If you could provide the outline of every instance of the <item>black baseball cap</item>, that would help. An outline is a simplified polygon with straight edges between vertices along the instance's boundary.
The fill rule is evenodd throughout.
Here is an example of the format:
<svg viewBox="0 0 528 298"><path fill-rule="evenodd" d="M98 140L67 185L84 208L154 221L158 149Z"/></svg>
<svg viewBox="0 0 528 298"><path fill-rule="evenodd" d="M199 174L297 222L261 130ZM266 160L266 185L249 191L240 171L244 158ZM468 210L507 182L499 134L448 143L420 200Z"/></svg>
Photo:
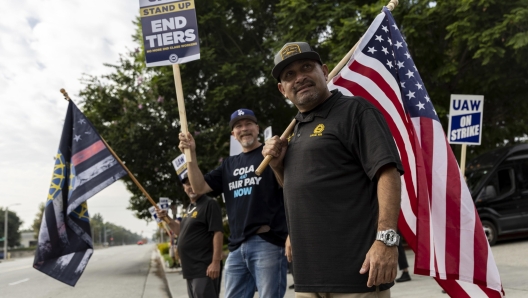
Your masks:
<svg viewBox="0 0 528 298"><path fill-rule="evenodd" d="M287 42L275 56L274 61L275 65L272 71L272 76L279 81L280 81L279 77L283 69L291 63L298 60L305 59L309 59L314 60L318 62L322 65L323 64L319 54L313 50L309 44L305 42Z"/></svg>

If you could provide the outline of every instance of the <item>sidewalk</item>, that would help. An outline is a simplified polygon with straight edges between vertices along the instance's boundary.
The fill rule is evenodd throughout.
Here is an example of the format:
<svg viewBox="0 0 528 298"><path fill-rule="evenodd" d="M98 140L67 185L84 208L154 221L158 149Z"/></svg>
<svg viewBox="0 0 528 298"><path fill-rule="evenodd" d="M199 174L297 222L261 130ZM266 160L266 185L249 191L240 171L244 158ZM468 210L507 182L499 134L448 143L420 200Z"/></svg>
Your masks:
<svg viewBox="0 0 528 298"><path fill-rule="evenodd" d="M525 252L528 251L528 239L520 239L522 240L505 241L492 247L493 255L500 273L503 287L506 293L506 298L515 298L528 297L528 284L526 281L528 278L528 259ZM425 276L413 274L414 262L414 253L410 250L406 250L407 257L412 281L401 283L396 283L391 289L391 298L421 298L425 297L436 298L447 298L448 294L443 294L441 288L433 278ZM171 270L165 269L168 285L173 298L187 298L186 282L182 277L180 270ZM287 289L285 297L290 298L295 297L294 290ZM288 274L287 279L287 286L291 285L293 281L292 275ZM220 297L224 297L224 285L225 281L223 279ZM259 297L257 292L254 297ZM398 271L398 277L402 274Z"/></svg>
<svg viewBox="0 0 528 298"><path fill-rule="evenodd" d="M397 284L391 288L391 298L401 298L405 297L414 298L421 298L426 297L437 298L447 298L447 294L442 294L441 289L433 279L429 277L411 274L412 281L408 282ZM181 274L181 268L175 269L171 269L165 268L165 274L172 298L188 298L186 283ZM414 264L414 253L408 249L406 252L410 267L413 268ZM286 288L285 298L294 298L295 294L294 290ZM287 274L287 286L293 284L293 278L291 274ZM223 279L222 282L220 297L224 297L224 290L225 282ZM258 298L258 292L256 292L254 297Z"/></svg>
<svg viewBox="0 0 528 298"><path fill-rule="evenodd" d="M186 281L183 278L181 272L181 268L175 269L171 269L165 268L165 273L172 298L188 298ZM285 298L294 298L295 296L294 291L287 288L286 291ZM290 273L287 276L287 286L293 284L293 278ZM222 280L221 288L220 297L224 297L224 292L225 282L226 281ZM254 297L258 298L258 292L256 292Z"/></svg>

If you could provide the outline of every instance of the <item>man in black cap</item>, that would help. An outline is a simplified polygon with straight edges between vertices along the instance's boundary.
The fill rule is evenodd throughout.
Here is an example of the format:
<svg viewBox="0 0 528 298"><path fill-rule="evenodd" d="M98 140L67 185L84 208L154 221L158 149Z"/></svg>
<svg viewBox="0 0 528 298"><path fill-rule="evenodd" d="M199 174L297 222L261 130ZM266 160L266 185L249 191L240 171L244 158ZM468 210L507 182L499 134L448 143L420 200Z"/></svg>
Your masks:
<svg viewBox="0 0 528 298"><path fill-rule="evenodd" d="M282 298L286 290L286 283L287 261L285 255L285 242L287 235L287 230L284 207L283 194L271 169L265 170L260 176L256 176L255 171L263 160L261 153L263 145L258 140L259 128L255 114L250 109L240 109L232 113L229 124L232 130L231 134L242 145L242 153L225 159L219 167L203 176L198 166L195 149L196 145L191 134L180 134L180 143L179 147L182 151L187 148L191 150L192 162L188 163L188 171L191 184L194 190L201 193L207 193L211 191L224 193L230 230L229 245L230 254L227 259L225 268L226 292L226 298L250 298L254 296L256 287L261 298Z"/></svg>
<svg viewBox="0 0 528 298"><path fill-rule="evenodd" d="M298 108L297 123L289 141L276 136L266 142L263 154L275 156L270 165L284 188L285 204L292 251L287 251L289 259L293 258L296 297L390 297L390 289L396 276L397 245L399 238L395 231L400 207L400 175L403 171L398 152L386 123L380 111L363 98L345 96L336 90L330 91L327 86L328 70L318 54L306 42L292 42L284 45L275 57L275 66L272 71L273 76L278 82L278 90Z"/></svg>
<svg viewBox="0 0 528 298"><path fill-rule="evenodd" d="M189 182L186 171L182 171L178 176L183 185L184 190L191 201L183 215L181 223L167 216L167 211L162 209L157 210L159 219L166 217L170 219L169 225L174 234L178 235L178 252L182 268L183 277L187 282L187 287L189 298L219 298L221 282L221 269L223 238L223 228L221 210L217 202L213 199L201 193L194 191Z"/></svg>

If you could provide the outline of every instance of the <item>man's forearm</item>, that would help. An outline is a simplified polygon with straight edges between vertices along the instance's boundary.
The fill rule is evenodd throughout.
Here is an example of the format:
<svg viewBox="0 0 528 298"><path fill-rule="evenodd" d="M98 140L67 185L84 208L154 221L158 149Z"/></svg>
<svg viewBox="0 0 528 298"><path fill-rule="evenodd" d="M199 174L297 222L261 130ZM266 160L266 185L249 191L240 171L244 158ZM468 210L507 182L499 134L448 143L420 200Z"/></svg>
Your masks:
<svg viewBox="0 0 528 298"><path fill-rule="evenodd" d="M179 221L177 221L169 217L166 217L170 219L169 227L175 235L179 235L180 231L180 225Z"/></svg>
<svg viewBox="0 0 528 298"><path fill-rule="evenodd" d="M187 162L188 170L187 174L188 174L189 181L194 191L194 192L204 194L213 191L206 182L202 173L198 166L197 159L195 151L191 150L192 162Z"/></svg>
<svg viewBox="0 0 528 298"><path fill-rule="evenodd" d="M380 169L377 190L379 209L378 226L378 230L397 229L397 225L401 201L401 182L400 175L396 168L392 165L387 165Z"/></svg>
<svg viewBox="0 0 528 298"><path fill-rule="evenodd" d="M213 240L213 261L221 261L223 258L222 252L223 242L223 233L219 231L218 231L214 233Z"/></svg>

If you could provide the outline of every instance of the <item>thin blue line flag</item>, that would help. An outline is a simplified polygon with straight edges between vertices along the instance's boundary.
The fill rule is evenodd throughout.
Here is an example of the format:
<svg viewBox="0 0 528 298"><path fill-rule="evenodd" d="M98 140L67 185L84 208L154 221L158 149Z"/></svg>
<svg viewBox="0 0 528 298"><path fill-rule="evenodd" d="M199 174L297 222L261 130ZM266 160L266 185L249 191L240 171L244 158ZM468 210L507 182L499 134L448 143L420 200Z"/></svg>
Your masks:
<svg viewBox="0 0 528 298"><path fill-rule="evenodd" d="M93 252L93 244L86 200L127 174L125 170L112 155L93 126L70 99L59 147L55 160L54 168L40 229L33 267L38 270L58 280L71 286L75 286L83 272Z"/></svg>

